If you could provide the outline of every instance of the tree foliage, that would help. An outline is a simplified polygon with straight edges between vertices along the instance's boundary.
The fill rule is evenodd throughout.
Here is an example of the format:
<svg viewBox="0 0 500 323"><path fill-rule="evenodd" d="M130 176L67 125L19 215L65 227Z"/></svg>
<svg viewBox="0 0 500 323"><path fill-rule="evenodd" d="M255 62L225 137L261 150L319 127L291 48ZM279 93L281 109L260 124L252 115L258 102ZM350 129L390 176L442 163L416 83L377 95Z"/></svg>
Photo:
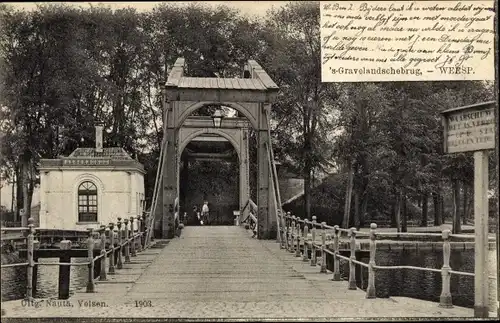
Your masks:
<svg viewBox="0 0 500 323"><path fill-rule="evenodd" d="M442 128L439 111L453 107L487 101L493 99L493 85L483 82L396 82L374 83L321 83L319 6L318 2L295 2L273 9L262 19L249 18L226 6L160 4L148 12L138 12L131 8L113 10L98 5L87 9L64 5L41 5L34 11L18 11L6 5L0 5L1 86L0 91L1 177L18 184L19 208L29 205L34 186L37 182L37 164L40 158L53 158L68 154L80 146L94 146L94 125L102 123L105 129L105 146L121 146L146 165L146 193L152 195L162 136L162 114L160 86L177 57L185 57L187 64L186 75L205 77L240 77L244 63L250 58L259 62L280 88L277 102L273 105L271 121L275 155L285 166L301 174L305 182L304 212L307 217L312 216L314 199L328 200L334 214L343 213L346 192L352 192L354 208L348 207L348 225L362 226L370 219L381 217L391 220L404 231L407 217L419 212L427 218L427 199L434 201L434 219L438 225L442 219L443 199L452 192L463 192L464 206L472 191L472 158L470 154L444 155L442 151ZM319 180L334 173L346 173L350 170L353 175L352 187L344 187L342 192L319 188L321 192L311 193ZM194 113L208 116L214 107L204 107ZM250 181L255 185L255 167ZM251 147L251 157L255 161L255 150Z"/></svg>

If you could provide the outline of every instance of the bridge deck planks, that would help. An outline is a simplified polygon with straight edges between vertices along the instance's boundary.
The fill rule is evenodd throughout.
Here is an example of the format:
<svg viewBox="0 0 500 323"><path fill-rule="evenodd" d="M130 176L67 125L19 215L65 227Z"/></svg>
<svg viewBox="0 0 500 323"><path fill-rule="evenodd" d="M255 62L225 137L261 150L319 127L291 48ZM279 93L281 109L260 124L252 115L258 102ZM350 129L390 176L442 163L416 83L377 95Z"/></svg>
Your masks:
<svg viewBox="0 0 500 323"><path fill-rule="evenodd" d="M46 308L42 310L21 306L21 301L10 301L2 304L7 313L5 317L90 317L103 318L107 317L148 318L228 318L309 319L338 320L342 317L352 318L373 317L473 317L473 310L459 307L449 309L439 308L437 303L401 297L392 297L388 299L365 299L365 293L360 290L348 290L346 281L331 282L331 273L321 274L318 267L314 267L280 248L275 241L261 241L254 239L241 227L211 227L186 227L181 237L172 240L162 249L148 249L144 255L139 254L130 260L138 263L127 264L106 282L96 282L96 293L91 294L78 292L70 298L75 308ZM108 307L78 308L78 300L105 301ZM153 307L138 308L134 303L139 300L151 300Z"/></svg>

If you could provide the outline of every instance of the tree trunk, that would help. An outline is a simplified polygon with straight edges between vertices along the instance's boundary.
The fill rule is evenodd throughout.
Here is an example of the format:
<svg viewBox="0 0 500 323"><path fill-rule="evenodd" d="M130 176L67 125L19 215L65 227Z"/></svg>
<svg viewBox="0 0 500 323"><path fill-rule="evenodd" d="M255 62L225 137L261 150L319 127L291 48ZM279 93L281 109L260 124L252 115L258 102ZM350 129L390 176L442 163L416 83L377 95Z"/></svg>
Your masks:
<svg viewBox="0 0 500 323"><path fill-rule="evenodd" d="M390 227L396 227L397 225L396 214L396 210L397 198L391 206L391 220Z"/></svg>
<svg viewBox="0 0 500 323"><path fill-rule="evenodd" d="M428 195L427 193L423 193L421 197L422 209L422 218L420 226L423 227L427 227L428 219Z"/></svg>
<svg viewBox="0 0 500 323"><path fill-rule="evenodd" d="M464 181L463 186L463 204L462 209L463 207L462 214L462 220L464 225L467 225L468 215L468 186Z"/></svg>
<svg viewBox="0 0 500 323"><path fill-rule="evenodd" d="M366 192L366 190L361 201L360 220L359 218L360 226L360 227L364 227L367 216L367 212L368 200Z"/></svg>
<svg viewBox="0 0 500 323"><path fill-rule="evenodd" d="M343 228L349 228L350 212L351 200L353 185L353 168L351 162L349 161L348 179L346 191L346 193L344 215L343 224L342 222Z"/></svg>
<svg viewBox="0 0 500 323"><path fill-rule="evenodd" d="M442 193L441 192L439 201L441 216L442 220L441 221L442 224L445 224L446 218L445 208L444 203L444 197Z"/></svg>
<svg viewBox="0 0 500 323"><path fill-rule="evenodd" d="M403 194L402 199L402 220L401 231L403 232L407 232L407 222L408 216L407 199L406 194Z"/></svg>
<svg viewBox="0 0 500 323"><path fill-rule="evenodd" d="M16 176L15 171L14 171L12 184L11 189L11 211L13 215L13 221L15 221L15 216L14 212L15 206L14 208L15 200L15 194L16 182L17 180L15 176Z"/></svg>
<svg viewBox="0 0 500 323"><path fill-rule="evenodd" d="M433 194L432 192L433 198L434 217L434 226L439 226L442 224L441 221L441 213L440 202L440 198L439 194L434 192Z"/></svg>
<svg viewBox="0 0 500 323"><path fill-rule="evenodd" d="M16 211L15 222L20 222L22 221L20 212L23 207L23 177L22 168L20 162L19 162L16 168Z"/></svg>
<svg viewBox="0 0 500 323"><path fill-rule="evenodd" d="M355 188L354 193L354 221L353 225L358 231L360 228L360 214L359 197L359 193Z"/></svg>
<svg viewBox="0 0 500 323"><path fill-rule="evenodd" d="M402 196L401 192L398 192L396 196L395 215L395 220L396 224L397 232L401 232L401 204Z"/></svg>
<svg viewBox="0 0 500 323"><path fill-rule="evenodd" d="M310 168L309 170L305 170L304 175L304 205L305 215L307 219L312 219L311 216L311 181Z"/></svg>
<svg viewBox="0 0 500 323"><path fill-rule="evenodd" d="M459 209L460 207L460 183L458 179L454 179L453 182L453 217L452 232L453 234L457 234L461 233L460 211Z"/></svg>

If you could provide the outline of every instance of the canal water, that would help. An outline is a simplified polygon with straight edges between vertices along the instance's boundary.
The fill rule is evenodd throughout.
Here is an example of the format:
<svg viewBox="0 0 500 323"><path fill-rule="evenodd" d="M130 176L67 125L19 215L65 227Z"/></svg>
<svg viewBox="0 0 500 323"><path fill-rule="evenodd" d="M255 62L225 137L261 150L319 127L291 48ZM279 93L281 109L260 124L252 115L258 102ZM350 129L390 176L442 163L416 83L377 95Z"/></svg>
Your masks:
<svg viewBox="0 0 500 323"><path fill-rule="evenodd" d="M4 268L1 271L1 291L2 301L20 299L24 298L26 291L26 266L22 267ZM58 297L58 266L39 266L37 280L37 289L33 297L40 298ZM88 275L88 266L72 266L70 273L70 295L76 291L86 286ZM46 258L38 260L40 263L59 262L59 258ZM71 263L85 262L86 259L71 258ZM25 261L21 259L19 262Z"/></svg>
<svg viewBox="0 0 500 323"><path fill-rule="evenodd" d="M378 270L376 276L376 289L377 297L404 296L438 302L441 291L441 274L416 270L404 269L406 270ZM381 250L377 251L376 262L379 265L389 266L404 265L438 268L442 268L442 252L429 250ZM26 278L26 270L24 266L15 268L6 268L1 270L1 292L3 301L23 298L25 294ZM473 308L474 302L474 277L451 275L451 292L454 305ZM46 297L57 297L58 289L58 266L41 266L38 271L38 286L35 297L39 298ZM452 270L468 272L474 272L474 250L453 250L450 261ZM76 266L71 268L70 287L71 294L87 285L87 266ZM368 269L358 267L356 276L358 288L366 289L368 278ZM490 308L495 310L496 298L496 280L489 280L490 296ZM496 251L492 250L489 253L489 268L490 276L496 276ZM341 260L341 274L344 280L348 280L348 263ZM328 255L327 260L328 269L333 269L333 258ZM42 262L57 262L59 259L41 259ZM359 260L368 263L368 257L363 257ZM72 259L73 262L85 261L85 259Z"/></svg>
<svg viewBox="0 0 500 323"><path fill-rule="evenodd" d="M438 302L442 286L441 273L409 269L385 270L376 270L376 297L385 298L392 296L402 296ZM443 264L442 251L422 250L400 250L377 250L376 259L376 264L383 266L410 266L440 269ZM450 287L453 305L474 308L474 277L452 274L451 278ZM452 250L450 260L451 270L474 273L474 249L468 250ZM365 291L368 283L368 268L356 266L357 286ZM496 311L497 289L496 279L489 279L489 298L491 311ZM489 276L496 277L496 250L490 250L488 254L488 266ZM347 261L341 261L341 277L348 281L349 266ZM333 269L333 257L327 257L327 269ZM370 262L367 255L357 259L366 263Z"/></svg>

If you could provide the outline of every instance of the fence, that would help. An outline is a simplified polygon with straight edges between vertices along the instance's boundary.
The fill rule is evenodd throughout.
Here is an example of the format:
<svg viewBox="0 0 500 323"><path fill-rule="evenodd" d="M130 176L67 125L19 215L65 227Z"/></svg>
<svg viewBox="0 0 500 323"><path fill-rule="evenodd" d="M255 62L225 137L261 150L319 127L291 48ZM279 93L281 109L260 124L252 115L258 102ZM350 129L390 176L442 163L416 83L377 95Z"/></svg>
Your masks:
<svg viewBox="0 0 500 323"><path fill-rule="evenodd" d="M130 263L130 257L136 257L137 253L150 247L150 243L146 240L146 236L152 228L145 225L148 221L147 217L138 216L123 219L119 217L117 222L106 225L101 225L99 229L87 228L87 236L87 261L80 263L71 263L71 254L61 253L60 260L64 259L66 261L40 263L35 255L39 247L39 243L35 239L36 232L32 218L28 219L28 228L2 228L2 231L27 231L27 262L1 265L1 269L22 266L27 266L27 281L25 299L29 300L33 299L34 283L36 279L36 271L38 266L59 266L59 298L67 298L69 294L69 279L71 266L88 266L88 280L86 288L87 293L95 293L95 279L97 278L101 281L107 280L107 274L114 274L117 269L122 269L124 263ZM60 250L66 250L71 251L71 241L63 240L60 244ZM94 254L96 249L100 251L98 255ZM109 268L107 268L107 258L109 258ZM97 262L101 268L95 268ZM77 248L72 250L76 252Z"/></svg>
<svg viewBox="0 0 500 323"><path fill-rule="evenodd" d="M313 266L318 266L317 252L320 251L320 272L327 273L326 266L326 254L332 255L334 260L333 281L340 281L340 259L349 262L348 290L356 290L356 265L362 266L368 269L368 285L366 291L366 299L376 298L375 278L377 270L390 270L407 269L441 273L442 284L439 307L452 308L452 296L450 290L450 278L452 274L474 277L474 273L457 271L453 270L450 266L451 247L450 242L451 237L474 240L474 236L458 235L451 234L451 230L444 230L440 233L396 233L400 236L414 237L418 236L435 237L441 237L443 245L443 265L440 269L414 266L383 266L377 265L375 259L377 248L377 239L394 236L394 233L387 233L377 232L377 224L371 223L369 232L359 232L356 228L342 229L338 225L330 226L323 222L318 224L314 215L311 221L293 216L289 212L279 218L282 223L280 232L281 238L280 248L284 249L295 254L296 257L303 257L303 261L308 261ZM359 235L369 238L369 262L366 263L356 260L356 239ZM349 239L350 257L340 255L340 239L344 234ZM331 250L331 244L327 245L327 230L333 231L333 250ZM317 230L319 229L320 242L316 241ZM497 279L493 275L488 279ZM301 256L301 242L303 247ZM476 315L484 316L484 313Z"/></svg>

